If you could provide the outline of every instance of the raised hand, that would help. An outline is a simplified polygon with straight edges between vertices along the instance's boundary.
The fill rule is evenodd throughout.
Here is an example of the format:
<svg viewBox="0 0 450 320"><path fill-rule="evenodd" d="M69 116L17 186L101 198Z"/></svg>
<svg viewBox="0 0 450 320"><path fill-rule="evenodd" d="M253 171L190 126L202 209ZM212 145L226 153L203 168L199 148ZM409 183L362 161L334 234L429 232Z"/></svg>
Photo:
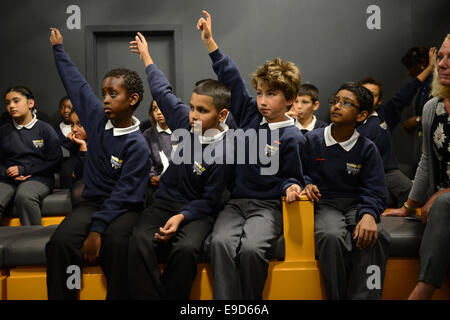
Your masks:
<svg viewBox="0 0 450 320"><path fill-rule="evenodd" d="M147 42L144 36L139 32L138 31L135 37L135 41L133 41L129 42L129 45L130 51L139 55L141 60L142 60L146 67L151 64L153 64L153 61L150 55Z"/></svg>
<svg viewBox="0 0 450 320"><path fill-rule="evenodd" d="M51 27L50 29L51 31L50 38L50 42L52 45L63 44L63 38L59 30Z"/></svg>
<svg viewBox="0 0 450 320"><path fill-rule="evenodd" d="M429 65L433 67L433 69L436 64L436 57L437 59L436 55L437 51L436 47L431 47L429 51Z"/></svg>
<svg viewBox="0 0 450 320"><path fill-rule="evenodd" d="M204 13L205 18L202 17L198 20L197 25L197 30L201 31L201 38L203 42L207 48L209 53L215 51L218 47L213 38L212 33L212 23L211 16L207 11L203 10L202 11L203 15Z"/></svg>

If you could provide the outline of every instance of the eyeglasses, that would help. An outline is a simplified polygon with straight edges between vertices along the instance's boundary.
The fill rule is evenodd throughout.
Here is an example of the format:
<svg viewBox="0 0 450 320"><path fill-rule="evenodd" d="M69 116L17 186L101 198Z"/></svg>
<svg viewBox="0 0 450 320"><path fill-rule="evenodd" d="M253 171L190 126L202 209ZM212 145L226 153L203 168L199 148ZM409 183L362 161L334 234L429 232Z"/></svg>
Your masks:
<svg viewBox="0 0 450 320"><path fill-rule="evenodd" d="M331 99L327 102L329 102L330 106L338 105L339 104L343 107L347 108L354 107L359 109L359 106L356 105L348 101L343 101L335 99Z"/></svg>

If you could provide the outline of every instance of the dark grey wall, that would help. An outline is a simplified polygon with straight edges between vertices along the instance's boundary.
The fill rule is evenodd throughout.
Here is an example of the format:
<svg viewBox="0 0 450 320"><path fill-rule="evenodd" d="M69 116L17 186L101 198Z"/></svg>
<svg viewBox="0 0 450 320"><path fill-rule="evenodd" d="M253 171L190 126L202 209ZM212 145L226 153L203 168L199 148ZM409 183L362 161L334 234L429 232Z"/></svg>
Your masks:
<svg viewBox="0 0 450 320"><path fill-rule="evenodd" d="M296 62L302 72L303 82L309 82L319 86L322 105L318 112L319 118L325 118L328 112L327 99L344 81L357 80L369 75L375 76L385 84L385 97L389 98L408 79L400 62L402 55L413 45L438 46L450 29L450 1L446 0L268 0L212 0L206 1L162 0L99 0L43 1L17 0L2 3L0 41L2 45L0 87L2 92L11 84L24 83L34 88L40 110L55 115L59 98L65 94L55 69L49 42L49 27L54 26L62 30L66 49L81 71L85 74L85 48L84 27L90 25L180 25L182 29L182 83L183 100L188 101L195 81L207 77L213 77L209 59L195 26L203 8L213 14L213 29L215 38L221 48L234 59L249 84L249 74L266 60L278 56ZM71 3L81 7L81 30L68 30L66 26L67 15L66 10ZM381 9L381 30L369 30L366 26L367 15L366 10L369 5L378 5ZM128 59L138 59L133 54ZM154 57L157 64L159 57ZM3 103L0 110L5 110Z"/></svg>

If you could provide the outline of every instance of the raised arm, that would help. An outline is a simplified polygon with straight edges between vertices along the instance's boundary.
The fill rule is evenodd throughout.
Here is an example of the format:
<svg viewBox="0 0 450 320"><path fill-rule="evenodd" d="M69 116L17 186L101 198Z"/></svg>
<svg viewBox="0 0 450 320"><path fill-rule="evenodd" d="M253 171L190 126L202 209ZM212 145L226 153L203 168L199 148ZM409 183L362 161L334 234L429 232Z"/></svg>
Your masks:
<svg viewBox="0 0 450 320"><path fill-rule="evenodd" d="M230 57L227 56L222 53L212 36L212 24L211 16L206 10L202 11L206 18L200 18L197 24L197 28L201 33L201 38L208 52L213 63L213 69L217 76L219 81L223 82L229 89L231 93L231 102L230 111L238 125L240 128L248 120L257 117L261 118L256 102L249 94L246 87L246 84L241 75L237 67Z"/></svg>
<svg viewBox="0 0 450 320"><path fill-rule="evenodd" d="M103 112L102 103L94 93L92 89L86 80L81 74L75 65L71 60L68 54L64 51L63 42L63 38L58 29L50 28L51 32L50 39L54 53L55 63L59 74L67 93L71 100L83 126L85 127L88 134L92 132L92 119L98 119L99 117L103 117Z"/></svg>
<svg viewBox="0 0 450 320"><path fill-rule="evenodd" d="M189 114L190 108L185 104L174 94L171 86L168 80L162 72L157 67L154 63L149 51L147 42L144 36L138 32L135 41L130 41L130 51L138 54L143 63L144 63L150 90L153 97L156 101L163 114L170 129L173 131L180 128L190 129Z"/></svg>
<svg viewBox="0 0 450 320"><path fill-rule="evenodd" d="M436 58L436 48L432 47L429 51L429 64L421 73L409 81L388 101L382 106L386 121L391 132L395 129L396 125L400 122L402 115L404 109L412 103L412 101L418 90L432 73L434 68ZM414 116L405 121L404 125L406 130L413 130L418 124L417 119L416 121L417 116Z"/></svg>

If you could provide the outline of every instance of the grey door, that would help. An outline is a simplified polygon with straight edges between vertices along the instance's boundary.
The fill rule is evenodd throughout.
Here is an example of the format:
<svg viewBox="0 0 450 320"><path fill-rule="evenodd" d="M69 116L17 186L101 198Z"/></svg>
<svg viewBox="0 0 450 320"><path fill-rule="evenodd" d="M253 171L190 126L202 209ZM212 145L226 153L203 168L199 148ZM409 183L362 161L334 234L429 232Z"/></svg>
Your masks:
<svg viewBox="0 0 450 320"><path fill-rule="evenodd" d="M136 71L140 76L144 84L144 98L135 113L135 116L142 121L148 118L148 111L152 98L146 76L144 65L137 54L129 52L129 42L133 40L138 30L146 37L149 44L149 49L152 57L160 70L165 74L172 86L176 94L181 94L176 90L182 86L176 81L182 77L177 77L177 69L179 70L176 51L177 42L175 30L150 30L151 26L146 28L146 31L132 26L122 26L111 26L113 27L91 27L90 37L87 37L89 44L87 47L87 72L88 80L98 96L101 97L102 83L104 75L110 70L116 68L127 68Z"/></svg>

